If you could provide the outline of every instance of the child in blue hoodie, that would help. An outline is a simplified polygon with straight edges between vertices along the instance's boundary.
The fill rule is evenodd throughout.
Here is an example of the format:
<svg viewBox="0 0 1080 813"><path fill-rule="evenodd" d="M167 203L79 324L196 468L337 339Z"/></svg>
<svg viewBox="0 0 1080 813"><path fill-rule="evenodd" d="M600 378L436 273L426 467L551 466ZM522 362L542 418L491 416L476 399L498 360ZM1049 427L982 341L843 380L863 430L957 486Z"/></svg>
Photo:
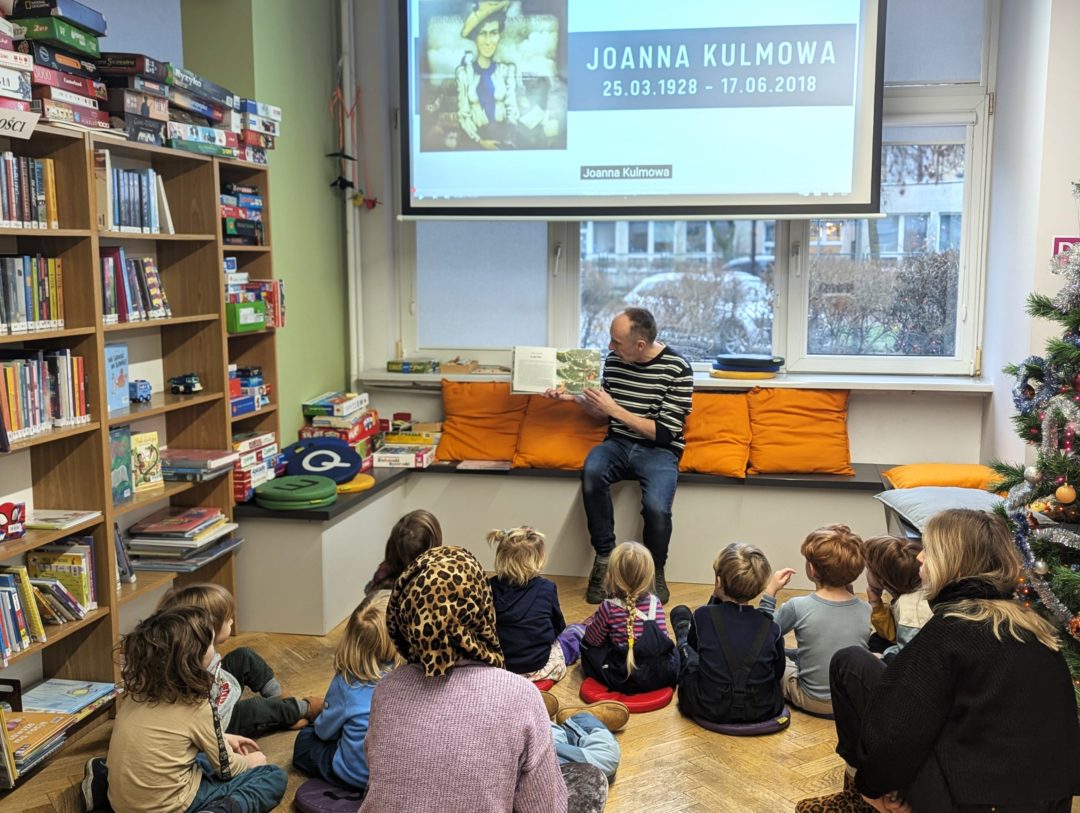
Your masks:
<svg viewBox="0 0 1080 813"><path fill-rule="evenodd" d="M487 542L495 547L495 576L490 579L496 614L496 628L505 659L505 668L532 681L545 680L559 681L566 673L567 667L578 661L584 626L579 624L567 626L559 605L556 584L540 576L545 560L544 535L531 528L521 527L507 530L493 530L487 536Z"/></svg>
<svg viewBox="0 0 1080 813"><path fill-rule="evenodd" d="M294 742L293 765L299 771L339 786L366 791L369 773L364 743L368 729L372 696L378 681L397 664L398 654L386 626L387 594L366 598L353 612L334 656L335 674L328 689L323 709L312 725L301 729Z"/></svg>

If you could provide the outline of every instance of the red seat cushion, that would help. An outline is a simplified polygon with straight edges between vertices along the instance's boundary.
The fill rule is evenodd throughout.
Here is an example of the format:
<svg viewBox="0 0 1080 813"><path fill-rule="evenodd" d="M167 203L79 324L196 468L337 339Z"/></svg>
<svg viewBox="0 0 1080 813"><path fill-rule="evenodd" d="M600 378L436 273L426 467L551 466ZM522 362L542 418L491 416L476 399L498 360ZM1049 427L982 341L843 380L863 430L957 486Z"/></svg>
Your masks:
<svg viewBox="0 0 1080 813"><path fill-rule="evenodd" d="M580 690L580 696L585 702L590 703L606 700L618 701L626 705L630 713L642 713L662 709L670 703L674 694L674 688L667 687L645 693L631 694L625 694L613 691L599 681L587 676L583 681Z"/></svg>
<svg viewBox="0 0 1080 813"><path fill-rule="evenodd" d="M536 687L541 691L550 691L550 689L554 687L556 681L548 679L541 679L533 682Z"/></svg>

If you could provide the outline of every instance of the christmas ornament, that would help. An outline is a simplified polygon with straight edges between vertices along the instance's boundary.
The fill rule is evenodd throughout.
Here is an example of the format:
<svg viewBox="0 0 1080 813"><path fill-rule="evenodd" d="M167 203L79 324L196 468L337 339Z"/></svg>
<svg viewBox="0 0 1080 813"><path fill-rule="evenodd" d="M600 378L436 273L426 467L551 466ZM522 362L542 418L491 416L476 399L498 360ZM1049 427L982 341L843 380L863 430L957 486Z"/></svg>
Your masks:
<svg viewBox="0 0 1080 813"><path fill-rule="evenodd" d="M1044 560L1036 560L1033 565L1033 571L1040 576L1045 576L1049 571L1049 566Z"/></svg>
<svg viewBox="0 0 1080 813"><path fill-rule="evenodd" d="M1055 492L1055 497L1060 504L1067 505L1073 503L1076 499L1076 489L1067 483L1058 487Z"/></svg>
<svg viewBox="0 0 1080 813"><path fill-rule="evenodd" d="M1035 484L1042 480L1042 475L1035 466L1027 466L1024 471L1024 478L1028 483Z"/></svg>

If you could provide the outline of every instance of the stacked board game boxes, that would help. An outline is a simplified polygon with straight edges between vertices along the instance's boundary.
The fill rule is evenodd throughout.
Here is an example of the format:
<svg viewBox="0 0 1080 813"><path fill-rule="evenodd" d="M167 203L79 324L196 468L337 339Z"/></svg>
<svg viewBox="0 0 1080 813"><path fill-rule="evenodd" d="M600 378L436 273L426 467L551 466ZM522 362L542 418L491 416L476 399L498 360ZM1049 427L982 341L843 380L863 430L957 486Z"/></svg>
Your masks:
<svg viewBox="0 0 1080 813"><path fill-rule="evenodd" d="M269 405L271 401L272 390L270 384L264 381L261 367L253 366L240 366L231 363L228 368L229 384L230 412L233 417L238 417L258 410Z"/></svg>
<svg viewBox="0 0 1080 813"><path fill-rule="evenodd" d="M220 196L220 207L223 241L228 245L264 245L266 236L263 221L263 198L259 186L234 183L225 183Z"/></svg>
<svg viewBox="0 0 1080 813"><path fill-rule="evenodd" d="M11 20L0 23L0 32L5 24L11 27L10 35L17 43L18 55L27 59L21 65L12 62L16 55L0 54L0 67L4 70L25 70L27 79L26 91L31 110L40 113L44 120L101 129L109 129L109 117L105 108L108 97L106 87L100 80L95 61L100 55L99 38L107 34L106 20L100 12L75 0L15 0L12 6ZM4 74L0 71L0 86L9 84ZM21 90L12 98L23 99Z"/></svg>
<svg viewBox="0 0 1080 813"><path fill-rule="evenodd" d="M369 397L367 393L327 392L306 401L301 406L307 422L299 431L299 438L331 437L343 440L353 447L360 457L362 462L360 471L365 472L372 468L374 455L381 444L380 421L377 411L369 408Z"/></svg>
<svg viewBox="0 0 1080 813"><path fill-rule="evenodd" d="M102 53L97 62L97 67L107 87L107 100L105 106L109 113L111 126L126 133L127 139L162 147L166 137L166 126L169 119L169 87L166 82L167 75L166 64L147 55L121 52Z"/></svg>
<svg viewBox="0 0 1080 813"><path fill-rule="evenodd" d="M285 327L285 301L283 280L271 280L251 279L248 272L239 271L236 258L229 256L224 259L226 314L229 333L244 333L269 327L278 328Z"/></svg>
<svg viewBox="0 0 1080 813"><path fill-rule="evenodd" d="M238 503L247 502L255 497L255 488L275 478L284 467L283 456L280 452L276 434L272 432L263 432L254 431L233 434L233 449L240 455L233 468L234 501Z"/></svg>

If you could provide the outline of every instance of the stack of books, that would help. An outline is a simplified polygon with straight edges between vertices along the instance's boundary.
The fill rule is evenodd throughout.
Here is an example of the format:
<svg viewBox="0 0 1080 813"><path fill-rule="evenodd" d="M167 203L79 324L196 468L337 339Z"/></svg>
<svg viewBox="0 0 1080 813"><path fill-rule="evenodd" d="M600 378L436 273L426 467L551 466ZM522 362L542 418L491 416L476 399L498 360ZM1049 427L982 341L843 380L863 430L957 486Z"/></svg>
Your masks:
<svg viewBox="0 0 1080 813"><path fill-rule="evenodd" d="M115 683L107 682L82 681L53 678L36 685L22 694L22 707L24 711L31 712L73 715L79 721L111 702L119 695L120 689Z"/></svg>
<svg viewBox="0 0 1080 813"><path fill-rule="evenodd" d="M26 554L26 562L31 579L57 579L85 610L95 610L98 605L96 567L93 540L91 536L69 537L58 543L38 547Z"/></svg>
<svg viewBox="0 0 1080 813"><path fill-rule="evenodd" d="M238 270L236 257L226 256L224 262L227 326L230 333L238 333L270 327L283 328L286 324L284 280L251 279L248 272ZM222 213L229 211L229 207L222 206Z"/></svg>
<svg viewBox="0 0 1080 813"><path fill-rule="evenodd" d="M134 570L164 570L189 572L234 548L243 540L230 538L238 526L234 523L229 523L221 509L213 507L168 507L153 514L129 528L129 535L124 541L131 556Z"/></svg>
<svg viewBox="0 0 1080 813"><path fill-rule="evenodd" d="M95 61L100 55L98 38L107 32L106 19L97 11L75 0L15 0L12 11L14 39L19 41L17 50L32 57L33 64L29 67L32 99L31 110L40 113L45 120L99 129L109 129L108 114L100 108L108 98L105 86L100 82Z"/></svg>
<svg viewBox="0 0 1080 813"><path fill-rule="evenodd" d="M300 438L329 437L340 438L355 448L362 460L361 472L372 469L374 453L383 445L378 412L369 408L369 397L367 393L327 392L306 401L302 405L303 414L307 420L306 425L301 427L298 434Z"/></svg>
<svg viewBox="0 0 1080 813"><path fill-rule="evenodd" d="M108 88L106 105L111 127L126 134L128 140L159 146L164 146L169 115L169 88L166 82L166 63L142 54L108 52L101 54L97 62L97 68Z"/></svg>
<svg viewBox="0 0 1080 813"><path fill-rule="evenodd" d="M234 499L237 503L248 502L254 498L255 488L275 478L279 469L284 467L283 458L274 432L244 432L233 435L233 449L240 455L233 468Z"/></svg>
<svg viewBox="0 0 1080 813"><path fill-rule="evenodd" d="M239 453L226 450L186 449L178 448L165 448L160 451L162 466L162 473L164 480L198 482L216 478L231 471L234 463L239 459Z"/></svg>
<svg viewBox="0 0 1080 813"><path fill-rule="evenodd" d="M263 226L263 199L258 186L246 184L226 183L220 196L220 208L223 240L228 245L265 245L265 232Z"/></svg>
<svg viewBox="0 0 1080 813"><path fill-rule="evenodd" d="M27 711L17 712L0 709L0 736L3 753L0 757L0 787L11 788L18 777L27 773L60 749L65 740L68 729L81 719L73 714Z"/></svg>

